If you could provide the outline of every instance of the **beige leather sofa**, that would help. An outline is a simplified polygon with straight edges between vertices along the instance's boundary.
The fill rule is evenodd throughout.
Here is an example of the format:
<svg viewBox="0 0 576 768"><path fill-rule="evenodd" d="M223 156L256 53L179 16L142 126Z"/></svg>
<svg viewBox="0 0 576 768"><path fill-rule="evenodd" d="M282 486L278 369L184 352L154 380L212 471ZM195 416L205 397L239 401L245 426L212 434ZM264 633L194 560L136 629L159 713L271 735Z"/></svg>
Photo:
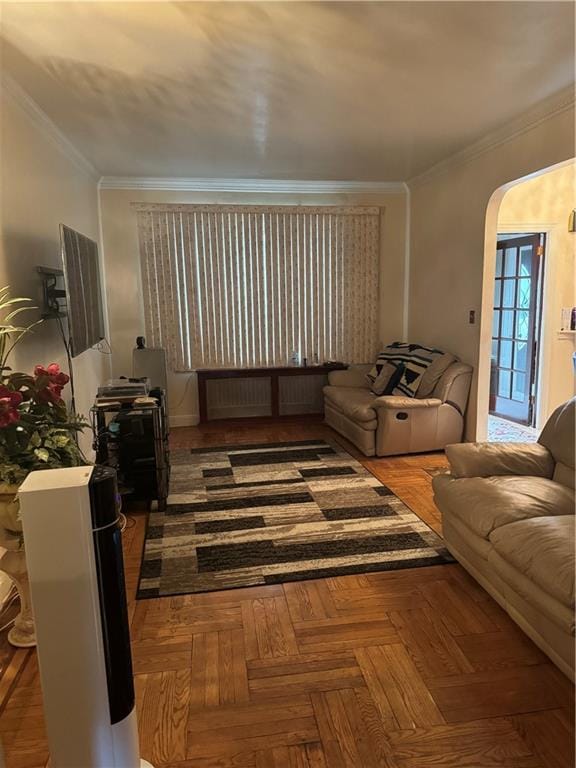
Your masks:
<svg viewBox="0 0 576 768"><path fill-rule="evenodd" d="M443 532L447 547L458 560L497 601L546 654L569 676L574 677L575 522L574 455L576 397L552 413L536 444L508 444L486 443L453 445L446 448L452 474L434 477L433 484L436 502L443 515Z"/></svg>
<svg viewBox="0 0 576 768"><path fill-rule="evenodd" d="M328 374L329 385L324 388L325 419L328 424L358 447L367 456L383 456L439 450L447 445L461 440L464 426L464 418L472 374L472 367L455 361L445 371L435 385L429 397L424 398L387 395L378 397L372 393L366 375L371 369L372 365L355 365L344 371L335 371Z"/></svg>

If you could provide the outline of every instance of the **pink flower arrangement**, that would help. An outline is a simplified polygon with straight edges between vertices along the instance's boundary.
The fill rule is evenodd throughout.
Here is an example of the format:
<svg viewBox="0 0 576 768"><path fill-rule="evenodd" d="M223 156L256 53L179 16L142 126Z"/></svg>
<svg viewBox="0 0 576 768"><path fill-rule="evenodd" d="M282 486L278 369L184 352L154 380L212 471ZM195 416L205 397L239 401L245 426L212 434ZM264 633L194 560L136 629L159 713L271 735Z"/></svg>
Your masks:
<svg viewBox="0 0 576 768"><path fill-rule="evenodd" d="M87 463L76 442L76 435L87 426L85 419L69 412L62 397L62 391L70 379L55 362L47 366L36 365L32 375L21 372L4 373L0 381L0 483L19 484L29 472L40 469L82 465Z"/></svg>
<svg viewBox="0 0 576 768"><path fill-rule="evenodd" d="M18 421L20 417L18 409L23 400L23 396L20 392L14 391L3 385L0 385L0 428L4 428Z"/></svg>
<svg viewBox="0 0 576 768"><path fill-rule="evenodd" d="M13 325L14 318L29 310L35 310L29 298L11 298L10 286L0 287L0 484L17 487L31 471L79 466L87 463L77 442L78 434L89 425L83 417L68 409L61 392L70 379L55 362L47 366L36 365L32 374L12 370L9 361L15 347L21 343L42 320L37 320L27 325Z"/></svg>
<svg viewBox="0 0 576 768"><path fill-rule="evenodd" d="M41 403L51 403L55 405L62 403L61 393L63 388L69 381L69 376L62 372L56 363L52 363L46 368L41 365L36 365L34 369L34 375L37 387L36 388L35 399Z"/></svg>

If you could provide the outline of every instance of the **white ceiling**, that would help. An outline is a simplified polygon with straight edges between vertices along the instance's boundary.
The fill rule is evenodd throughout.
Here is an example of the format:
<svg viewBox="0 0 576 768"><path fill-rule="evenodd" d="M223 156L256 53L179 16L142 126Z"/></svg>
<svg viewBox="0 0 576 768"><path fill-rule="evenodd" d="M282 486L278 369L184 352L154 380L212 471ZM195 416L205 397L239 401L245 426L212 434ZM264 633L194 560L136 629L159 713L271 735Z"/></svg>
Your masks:
<svg viewBox="0 0 576 768"><path fill-rule="evenodd" d="M118 2L23 2L2 4L4 67L102 174L124 176L382 180L393 181L410 178L569 85L574 77L574 5L570 2Z"/></svg>

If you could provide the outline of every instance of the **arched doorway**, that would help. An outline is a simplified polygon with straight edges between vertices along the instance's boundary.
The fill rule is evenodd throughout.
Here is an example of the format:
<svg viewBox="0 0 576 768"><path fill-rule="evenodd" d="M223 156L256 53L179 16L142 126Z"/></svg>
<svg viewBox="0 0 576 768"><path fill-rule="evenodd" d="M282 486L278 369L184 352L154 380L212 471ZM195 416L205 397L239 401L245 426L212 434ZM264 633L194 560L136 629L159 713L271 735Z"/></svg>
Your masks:
<svg viewBox="0 0 576 768"><path fill-rule="evenodd" d="M574 258L576 234L567 231L570 214L576 203L574 197L576 166L572 160L503 186L494 192L487 208L479 368L478 440L533 441L553 409L574 394L574 377L572 363L576 333L563 327L576 301Z"/></svg>

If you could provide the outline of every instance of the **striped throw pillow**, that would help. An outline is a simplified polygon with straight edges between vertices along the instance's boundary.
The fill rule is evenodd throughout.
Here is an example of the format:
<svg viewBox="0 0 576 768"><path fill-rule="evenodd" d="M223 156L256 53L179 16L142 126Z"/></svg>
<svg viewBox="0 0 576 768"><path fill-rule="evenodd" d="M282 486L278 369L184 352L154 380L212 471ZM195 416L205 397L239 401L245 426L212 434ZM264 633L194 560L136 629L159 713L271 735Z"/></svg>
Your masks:
<svg viewBox="0 0 576 768"><path fill-rule="evenodd" d="M425 347L419 344L412 344L400 342L394 342L379 353L375 365L367 376L369 383L373 386L375 380L386 363L403 364L404 368L400 379L391 394L411 397L415 397L423 376L430 365L437 359L445 354L442 350Z"/></svg>
<svg viewBox="0 0 576 768"><path fill-rule="evenodd" d="M405 368L402 363L396 364L392 362L386 362L381 368L378 375L371 386L372 393L378 396L387 395L391 394L400 381Z"/></svg>

